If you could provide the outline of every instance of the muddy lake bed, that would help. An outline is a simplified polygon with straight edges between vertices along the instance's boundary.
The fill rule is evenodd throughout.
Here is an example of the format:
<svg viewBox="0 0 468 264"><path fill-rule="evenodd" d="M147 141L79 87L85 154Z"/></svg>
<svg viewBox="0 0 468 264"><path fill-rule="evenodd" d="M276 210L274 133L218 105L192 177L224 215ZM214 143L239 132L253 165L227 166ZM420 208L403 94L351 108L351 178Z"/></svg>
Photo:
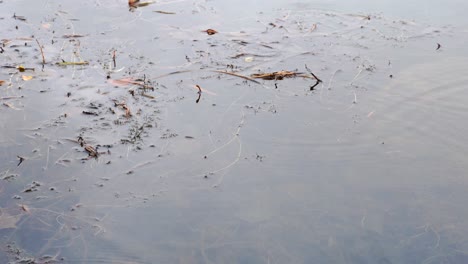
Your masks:
<svg viewBox="0 0 468 264"><path fill-rule="evenodd" d="M351 1L256 1L182 0L138 2L131 6L124 0L49 1L4 0L0 2L0 263L440 263L468 263L467 171L468 55L468 20L463 13L468 4L461 1Z"/></svg>

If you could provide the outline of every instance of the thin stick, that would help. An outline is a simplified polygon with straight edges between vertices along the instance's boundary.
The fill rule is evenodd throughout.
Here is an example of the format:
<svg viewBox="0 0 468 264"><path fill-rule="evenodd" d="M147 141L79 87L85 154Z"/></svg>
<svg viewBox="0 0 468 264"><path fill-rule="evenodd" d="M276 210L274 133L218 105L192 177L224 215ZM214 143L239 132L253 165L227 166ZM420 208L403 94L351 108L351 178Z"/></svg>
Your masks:
<svg viewBox="0 0 468 264"><path fill-rule="evenodd" d="M158 76L155 78L153 79L157 79L165 77L172 75L184 73L191 72L191 70L184 70L180 71L177 71L165 74Z"/></svg>
<svg viewBox="0 0 468 264"><path fill-rule="evenodd" d="M24 96L8 96L6 97L0 97L0 100L4 100L17 99L24 98Z"/></svg>
<svg viewBox="0 0 468 264"><path fill-rule="evenodd" d="M317 77L307 66L306 64L305 66L306 70L319 82L322 82L322 80Z"/></svg>
<svg viewBox="0 0 468 264"><path fill-rule="evenodd" d="M233 76L242 78L249 81L259 84L261 84L260 82L256 80L246 76L240 75L238 74L225 71L217 70L212 71L214 72L221 73Z"/></svg>
<svg viewBox="0 0 468 264"><path fill-rule="evenodd" d="M37 38L35 38L36 41L39 47L42 57L42 63L43 65L46 64L45 58L44 54L43 49Z"/></svg>

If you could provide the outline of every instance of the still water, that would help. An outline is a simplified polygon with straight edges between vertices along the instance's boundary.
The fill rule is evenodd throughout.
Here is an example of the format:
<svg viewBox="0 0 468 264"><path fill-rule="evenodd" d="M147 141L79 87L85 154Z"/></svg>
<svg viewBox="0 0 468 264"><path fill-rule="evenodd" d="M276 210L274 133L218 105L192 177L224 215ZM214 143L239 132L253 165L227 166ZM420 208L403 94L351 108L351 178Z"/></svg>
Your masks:
<svg viewBox="0 0 468 264"><path fill-rule="evenodd" d="M468 8L466 1L254 1L161 1L131 9L126 1L97 0L75 1L0 1L0 37L4 45L0 57L0 88L0 259L2 263L404 263L468 263L467 161L468 63L468 19L462 12ZM250 74L275 72L285 70L303 75L275 80L251 79ZM310 71L322 81L311 90L316 81ZM208 35L206 29L215 29L218 34ZM36 70L20 71L19 65Z"/></svg>

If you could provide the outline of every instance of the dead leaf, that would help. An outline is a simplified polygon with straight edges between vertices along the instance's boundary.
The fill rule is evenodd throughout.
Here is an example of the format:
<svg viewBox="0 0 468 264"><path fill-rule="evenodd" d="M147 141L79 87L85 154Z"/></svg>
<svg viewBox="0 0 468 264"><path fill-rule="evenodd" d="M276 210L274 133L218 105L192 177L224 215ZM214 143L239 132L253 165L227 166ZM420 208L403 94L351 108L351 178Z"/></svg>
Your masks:
<svg viewBox="0 0 468 264"><path fill-rule="evenodd" d="M6 81L0 80L0 86L2 86L5 82Z"/></svg>
<svg viewBox="0 0 468 264"><path fill-rule="evenodd" d="M22 79L25 81L29 81L29 80L33 79L33 76L23 75L22 74Z"/></svg>
<svg viewBox="0 0 468 264"><path fill-rule="evenodd" d="M24 66L20 65L17 67L17 68L19 72L24 72L26 69Z"/></svg>

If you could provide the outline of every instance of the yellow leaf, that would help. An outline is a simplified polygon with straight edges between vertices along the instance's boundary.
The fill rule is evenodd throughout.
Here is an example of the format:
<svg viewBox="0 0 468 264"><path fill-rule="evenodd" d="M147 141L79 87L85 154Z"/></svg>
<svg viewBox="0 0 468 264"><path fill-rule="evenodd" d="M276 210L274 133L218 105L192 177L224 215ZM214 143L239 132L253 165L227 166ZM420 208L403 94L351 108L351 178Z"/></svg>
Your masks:
<svg viewBox="0 0 468 264"><path fill-rule="evenodd" d="M24 72L26 70L24 66L20 65L16 68L21 72Z"/></svg>
<svg viewBox="0 0 468 264"><path fill-rule="evenodd" d="M22 79L25 81L28 81L32 79L34 77L32 76L22 75Z"/></svg>

